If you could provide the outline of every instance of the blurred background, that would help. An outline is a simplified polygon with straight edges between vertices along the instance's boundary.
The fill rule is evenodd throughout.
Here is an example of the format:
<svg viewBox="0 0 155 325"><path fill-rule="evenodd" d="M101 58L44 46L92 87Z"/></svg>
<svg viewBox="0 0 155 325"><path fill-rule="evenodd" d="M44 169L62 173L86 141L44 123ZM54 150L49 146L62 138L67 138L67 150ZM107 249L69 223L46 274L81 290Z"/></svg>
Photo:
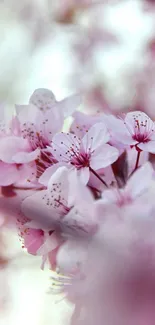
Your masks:
<svg viewBox="0 0 155 325"><path fill-rule="evenodd" d="M70 94L80 92L83 97L83 103L80 108L88 113L93 114L100 111L108 112L141 109L155 118L155 97L154 93L155 79L155 1L151 0L51 0L0 0L0 102L11 110L15 104L26 104L35 88L48 88L53 91L57 99L61 99ZM45 271L40 270L40 258L28 255L21 247L21 242L16 234L12 234L12 230L4 228L1 232L0 239L0 321L0 325L61 325L67 324L73 308L59 297L55 297L49 294L51 283L50 277L51 273L47 267Z"/></svg>

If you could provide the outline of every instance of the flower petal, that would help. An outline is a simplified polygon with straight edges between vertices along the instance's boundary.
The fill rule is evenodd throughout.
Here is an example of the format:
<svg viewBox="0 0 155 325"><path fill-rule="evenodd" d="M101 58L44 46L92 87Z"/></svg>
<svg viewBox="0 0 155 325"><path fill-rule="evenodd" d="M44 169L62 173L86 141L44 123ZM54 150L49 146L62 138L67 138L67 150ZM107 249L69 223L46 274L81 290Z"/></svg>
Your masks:
<svg viewBox="0 0 155 325"><path fill-rule="evenodd" d="M148 116L148 115L143 112L139 111L128 112L125 118L125 124L127 127L131 135L135 134L135 127L137 127L137 124L135 123L138 123L138 129L141 134L143 134L145 132L150 132L153 128L154 130L154 123ZM145 129L144 127L145 124Z"/></svg>
<svg viewBox="0 0 155 325"><path fill-rule="evenodd" d="M49 140L52 141L53 136L58 132L60 132L62 129L64 123L64 119L63 114L56 109L51 109L44 113L42 121L40 122L40 126L44 131L44 133Z"/></svg>
<svg viewBox="0 0 155 325"><path fill-rule="evenodd" d="M104 144L104 145L97 148L94 152L91 157L90 164L91 168L95 170L97 170L103 168L104 168L110 165L115 161L116 161L119 155L119 151L115 148L107 144Z"/></svg>
<svg viewBox="0 0 155 325"><path fill-rule="evenodd" d="M56 102L56 99L52 91L48 89L40 88L34 91L29 100L29 103L34 105L40 110L44 112L45 112L53 107L53 106Z"/></svg>
<svg viewBox="0 0 155 325"><path fill-rule="evenodd" d="M31 104L29 105L16 105L16 109L18 113L18 118L21 124L23 124L23 127L25 127L25 123L29 123L30 124L35 123L39 121L42 115L40 111L37 108L37 107Z"/></svg>
<svg viewBox="0 0 155 325"><path fill-rule="evenodd" d="M145 143L142 143L138 144L138 146L141 150L152 153L155 153L155 141L149 141Z"/></svg>
<svg viewBox="0 0 155 325"><path fill-rule="evenodd" d="M147 162L134 173L130 178L127 183L126 188L125 186L125 191L128 193L134 198L143 194L143 192L147 191L147 190L149 187L153 178L153 174L154 172L152 167L150 163L148 162Z"/></svg>
<svg viewBox="0 0 155 325"><path fill-rule="evenodd" d="M80 139L84 137L84 136L92 126L93 125L98 122L99 122L100 118L100 116L90 115L85 114L79 111L76 111L73 115L74 120L71 126L71 132L77 135Z"/></svg>
<svg viewBox="0 0 155 325"><path fill-rule="evenodd" d="M80 106L81 102L81 96L77 94L75 94L70 96L66 98L65 98L59 102L56 103L56 109L62 111L65 118L68 117Z"/></svg>
<svg viewBox="0 0 155 325"><path fill-rule="evenodd" d="M46 194L47 196L47 191L45 190L41 190L43 191L40 191L31 196L27 197L23 202L21 206L21 209L24 215L31 220L39 223L39 225L42 225L42 229L46 229L51 230L55 221L59 215L56 210L49 205L45 196Z"/></svg>
<svg viewBox="0 0 155 325"><path fill-rule="evenodd" d="M0 186L7 186L12 184L18 181L20 177L18 169L17 169L15 164L8 164L1 161L0 162Z"/></svg>
<svg viewBox="0 0 155 325"><path fill-rule="evenodd" d="M40 230L32 229L28 229L27 232L24 232L24 245L28 252L33 255L37 255L36 254L39 248L43 245L44 239L43 232Z"/></svg>
<svg viewBox="0 0 155 325"><path fill-rule="evenodd" d="M106 115L106 113L103 117L103 119L109 130L113 132L111 133L121 133L125 134L127 131L126 127L123 120L116 117L112 115Z"/></svg>
<svg viewBox="0 0 155 325"><path fill-rule="evenodd" d="M40 153L40 151L41 150L37 149L31 152L19 152L13 156L13 161L19 164L24 163L28 163L33 161L37 159Z"/></svg>
<svg viewBox="0 0 155 325"><path fill-rule="evenodd" d="M53 174L56 172L58 168L64 166L68 168L70 168L70 166L69 165L62 162L58 162L60 163L57 163L50 167L46 169L44 173L43 173L39 179L39 183L45 186L48 186L48 183Z"/></svg>
<svg viewBox="0 0 155 325"><path fill-rule="evenodd" d="M13 156L20 152L23 152L23 150L27 151L29 150L29 146L27 140L24 139L19 137L13 136L8 136L10 137L5 137L0 139L0 160L1 160L8 163L14 163Z"/></svg>
<svg viewBox="0 0 155 325"><path fill-rule="evenodd" d="M60 162L70 162L72 158L79 149L80 143L80 141L77 136L70 133L62 133L64 132L57 134L53 137L52 144L52 146L51 151L54 157Z"/></svg>
<svg viewBox="0 0 155 325"><path fill-rule="evenodd" d="M105 124L103 123L97 123L89 129L88 133L83 137L82 142L82 146L86 153L87 152L91 152L105 143L109 141L110 137L109 133Z"/></svg>
<svg viewBox="0 0 155 325"><path fill-rule="evenodd" d="M42 246L38 249L37 254L38 255L44 256L45 255L49 253L53 250L58 246L58 241L56 237L55 238L54 234L50 235L50 236L48 235L45 241Z"/></svg>
<svg viewBox="0 0 155 325"><path fill-rule="evenodd" d="M81 182L85 185L87 185L87 184L89 180L90 174L89 167L82 167L84 168L80 168L78 171L78 175Z"/></svg>

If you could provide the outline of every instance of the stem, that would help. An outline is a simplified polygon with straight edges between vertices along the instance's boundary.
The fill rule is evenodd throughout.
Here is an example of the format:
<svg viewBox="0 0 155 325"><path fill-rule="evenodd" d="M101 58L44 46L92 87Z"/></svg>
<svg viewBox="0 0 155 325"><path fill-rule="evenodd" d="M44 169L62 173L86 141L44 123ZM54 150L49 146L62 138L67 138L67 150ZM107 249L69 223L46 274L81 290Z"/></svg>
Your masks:
<svg viewBox="0 0 155 325"><path fill-rule="evenodd" d="M107 188L108 186L104 180L95 172L97 171L95 171L90 167L89 166L90 171L103 183Z"/></svg>
<svg viewBox="0 0 155 325"><path fill-rule="evenodd" d="M137 157L135 166L134 171L138 169L139 162L141 151L138 151L137 153Z"/></svg>

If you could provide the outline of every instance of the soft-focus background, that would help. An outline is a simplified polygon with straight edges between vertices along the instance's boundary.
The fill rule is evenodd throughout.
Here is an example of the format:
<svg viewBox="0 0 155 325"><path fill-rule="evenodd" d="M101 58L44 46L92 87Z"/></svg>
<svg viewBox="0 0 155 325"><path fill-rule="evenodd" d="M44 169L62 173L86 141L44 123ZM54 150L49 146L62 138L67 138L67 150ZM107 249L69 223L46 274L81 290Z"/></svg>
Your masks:
<svg viewBox="0 0 155 325"><path fill-rule="evenodd" d="M72 93L79 92L83 95L83 104L81 108L90 113L98 111L121 110L140 108L155 117L154 93L155 73L155 1L147 0L58 0L0 0L0 102L12 109L14 104L26 104L35 88L47 88L52 89L58 100ZM18 236L10 230L3 229L1 248L3 257L0 278L1 299L0 304L0 325L62 325L67 324L71 313L72 307L59 297L55 297L49 294L51 283L50 277L51 273L47 267L44 272L40 270L40 258L30 256L22 249Z"/></svg>

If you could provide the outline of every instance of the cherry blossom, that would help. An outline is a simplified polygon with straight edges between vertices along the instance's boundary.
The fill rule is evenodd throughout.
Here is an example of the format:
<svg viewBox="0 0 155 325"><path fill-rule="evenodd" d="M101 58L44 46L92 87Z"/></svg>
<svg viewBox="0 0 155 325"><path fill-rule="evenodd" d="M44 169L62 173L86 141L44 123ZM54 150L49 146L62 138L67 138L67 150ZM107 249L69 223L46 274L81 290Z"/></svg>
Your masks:
<svg viewBox="0 0 155 325"><path fill-rule="evenodd" d="M69 114L71 107L71 113L79 103L79 97L72 96L59 102L57 102L53 94L50 90L43 89L39 89L32 94L29 105L16 105L16 117L13 117L6 129L4 123L1 124L1 129L4 135L0 139L0 148L1 170L3 170L3 175L5 175L1 181L1 185L5 186L14 183L20 182L23 180L31 179L31 184L34 175L37 177L41 175L46 168L56 162L52 155L48 152L47 148L50 144L54 134L62 129L65 117ZM32 162L36 163L32 166ZM25 164L28 165L25 169Z"/></svg>
<svg viewBox="0 0 155 325"><path fill-rule="evenodd" d="M151 164L148 162L141 167L136 171L134 173L128 180L124 188L122 189L117 189L105 190L102 195L102 202L108 204L109 203L115 204L120 207L132 204L135 200L139 201L137 200L142 197L143 199L143 195L147 193L152 184L154 171Z"/></svg>
<svg viewBox="0 0 155 325"><path fill-rule="evenodd" d="M145 151L154 153L155 151L155 133L154 122L144 113L140 111L137 111L133 112L127 113L123 121L118 120L115 118L113 122L114 130L113 130L116 135L116 138L121 142L126 145L135 146L137 150L141 151Z"/></svg>
<svg viewBox="0 0 155 325"><path fill-rule="evenodd" d="M31 105L31 104L35 105L38 109L45 113L46 111L51 110L52 110L56 118L56 115L60 118L61 113L65 118L72 114L79 106L81 103L81 99L80 95L76 94L70 96L63 99L64 100L57 101L52 91L48 89L40 88L41 89L36 89L31 96L29 100L29 104Z"/></svg>
<svg viewBox="0 0 155 325"><path fill-rule="evenodd" d="M62 244L67 236L86 236L95 232L96 230L96 223L94 213L95 209L94 200L89 190L80 183L77 177L76 171L71 171L65 167L60 167L51 177L46 190L39 191L39 192L27 197L22 204L22 213L27 218L31 218L31 221L24 223L24 231L22 231L24 238L24 244L30 253L42 255L45 260L50 253Z"/></svg>
<svg viewBox="0 0 155 325"><path fill-rule="evenodd" d="M101 114L87 115L79 111L74 112L79 102L79 96L73 96L58 102L52 92L46 89L37 89L32 95L28 105L17 105L15 114L8 120L5 119L4 109L0 109L0 183L1 187L0 204L0 214L2 227L4 222L4 215L8 217L11 224L15 225L22 245L29 254L43 258L41 266L43 270L47 262L50 268L56 272L53 278L52 292L64 294L75 306L71 321L71 325L101 325L104 318L105 324L128 325L142 325L143 320L149 325L153 325L155 316L154 307L155 290L154 285L155 255L155 239L154 168L152 156L155 152L155 143L154 122L144 113L140 111L128 112L127 114L113 115ZM68 132L62 132L64 121L67 116L72 116L73 120Z"/></svg>
<svg viewBox="0 0 155 325"><path fill-rule="evenodd" d="M70 170L65 167L61 167L50 177L48 184L47 189L41 190L25 199L22 204L22 211L26 218L31 217L33 228L35 228L37 222L37 228L48 230L56 229L56 228L60 229L67 226L67 224L75 219L75 224L77 219L81 217L78 215L81 210L83 211L89 209L89 207L94 201L90 191L81 184L77 176L76 170ZM78 191L80 186L80 192ZM80 208L82 202L82 206L80 210ZM76 210L78 205L78 211Z"/></svg>
<svg viewBox="0 0 155 325"><path fill-rule="evenodd" d="M83 138L79 139L77 136L70 133L62 133L56 134L53 138L52 143L52 147L51 151L56 160L60 162L68 163L69 164L77 169L80 177L86 185L90 176L90 171L96 175L96 170L106 167L113 163L117 159L119 154L117 149L111 146L107 143L110 137L108 131L106 127L103 123L98 123L93 125Z"/></svg>

